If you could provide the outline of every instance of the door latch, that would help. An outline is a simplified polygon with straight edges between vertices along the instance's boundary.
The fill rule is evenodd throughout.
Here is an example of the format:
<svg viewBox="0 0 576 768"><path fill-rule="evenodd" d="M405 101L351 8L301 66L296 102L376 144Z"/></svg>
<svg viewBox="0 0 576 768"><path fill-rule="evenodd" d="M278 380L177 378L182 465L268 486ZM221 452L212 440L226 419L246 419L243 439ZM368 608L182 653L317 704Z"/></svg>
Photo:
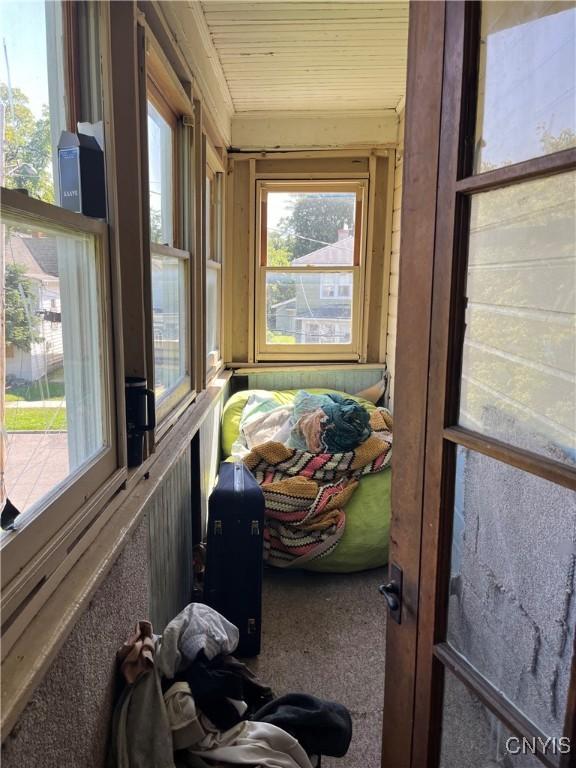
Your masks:
<svg viewBox="0 0 576 768"><path fill-rule="evenodd" d="M389 572L390 580L386 583L379 586L379 591L386 600L389 610L390 617L397 623L401 624L402 598L402 586L403 576L402 571L396 564L391 563L389 567Z"/></svg>

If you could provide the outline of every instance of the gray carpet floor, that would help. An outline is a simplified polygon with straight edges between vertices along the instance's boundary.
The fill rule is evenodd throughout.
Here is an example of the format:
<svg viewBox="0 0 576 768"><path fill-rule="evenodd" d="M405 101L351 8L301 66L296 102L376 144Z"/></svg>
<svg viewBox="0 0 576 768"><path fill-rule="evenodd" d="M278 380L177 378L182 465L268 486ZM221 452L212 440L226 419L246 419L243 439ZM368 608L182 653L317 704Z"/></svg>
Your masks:
<svg viewBox="0 0 576 768"><path fill-rule="evenodd" d="M384 601L376 589L386 576L386 568L354 574L323 574L274 570L264 572L262 654L250 663L256 674L280 695L290 692L305 692L343 703L352 713L354 730L351 747L345 759L323 757L322 768L379 768L384 687L385 631L386 614Z"/></svg>

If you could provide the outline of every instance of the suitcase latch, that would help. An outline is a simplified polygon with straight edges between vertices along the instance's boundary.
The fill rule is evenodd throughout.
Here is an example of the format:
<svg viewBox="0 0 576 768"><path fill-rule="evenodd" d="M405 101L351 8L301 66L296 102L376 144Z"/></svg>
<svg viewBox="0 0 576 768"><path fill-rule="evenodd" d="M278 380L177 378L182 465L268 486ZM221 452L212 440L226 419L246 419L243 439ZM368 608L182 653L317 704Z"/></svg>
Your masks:
<svg viewBox="0 0 576 768"><path fill-rule="evenodd" d="M252 618L248 619L248 634L251 635L251 634L255 634L257 630L256 624L256 620L257 619Z"/></svg>
<svg viewBox="0 0 576 768"><path fill-rule="evenodd" d="M257 537L260 533L259 522L258 520L252 520L251 523L251 535L256 535Z"/></svg>
<svg viewBox="0 0 576 768"><path fill-rule="evenodd" d="M214 534L217 535L222 535L222 521L220 520L215 520L214 523Z"/></svg>

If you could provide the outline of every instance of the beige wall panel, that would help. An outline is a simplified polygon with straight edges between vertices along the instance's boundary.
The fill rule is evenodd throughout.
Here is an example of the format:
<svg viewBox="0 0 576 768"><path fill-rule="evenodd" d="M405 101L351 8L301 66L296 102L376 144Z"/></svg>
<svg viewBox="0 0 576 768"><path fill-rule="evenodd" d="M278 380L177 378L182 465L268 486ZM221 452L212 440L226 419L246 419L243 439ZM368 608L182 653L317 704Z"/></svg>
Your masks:
<svg viewBox="0 0 576 768"><path fill-rule="evenodd" d="M352 173L365 174L369 172L369 164L368 157L343 157L341 158L315 158L298 160L297 171L303 174L312 173L339 173L348 174ZM290 158L280 159L271 158L256 161L256 175L264 174L293 173L295 164Z"/></svg>
<svg viewBox="0 0 576 768"><path fill-rule="evenodd" d="M396 166L395 170L392 233L392 245L391 268L388 304L388 326L387 331L386 362L391 375L391 384L390 397L393 406L394 388L394 375L396 332L396 322L398 302L398 280L399 274L400 252L401 209L402 191L403 158L404 136L404 111L401 111L398 136L399 144L396 160Z"/></svg>
<svg viewBox="0 0 576 768"><path fill-rule="evenodd" d="M231 362L244 362L248 360L249 346L248 330L249 326L249 312L253 311L250 301L250 246L249 239L250 197L253 193L250 189L250 173L249 162L235 162L232 176L233 190L233 203L232 214L229 218L232 229L228 258L230 283L228 295L230 302L229 312L231 317L230 334Z"/></svg>
<svg viewBox="0 0 576 768"><path fill-rule="evenodd" d="M387 145L394 145L397 137L397 113L392 109L374 113L362 113L301 115L295 113L246 116L240 112L232 118L232 146L241 149L317 148ZM283 104L291 103L286 95L282 94ZM322 108L322 104L318 104L318 108ZM355 107L351 103L350 110Z"/></svg>

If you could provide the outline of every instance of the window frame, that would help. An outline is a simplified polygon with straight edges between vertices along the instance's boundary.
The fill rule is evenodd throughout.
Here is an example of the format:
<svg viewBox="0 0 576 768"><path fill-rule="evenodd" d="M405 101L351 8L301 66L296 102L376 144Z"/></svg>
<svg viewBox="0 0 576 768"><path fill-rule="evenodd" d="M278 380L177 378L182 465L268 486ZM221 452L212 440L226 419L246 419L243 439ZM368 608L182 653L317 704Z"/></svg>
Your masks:
<svg viewBox="0 0 576 768"><path fill-rule="evenodd" d="M104 502L109 499L125 480L127 473L120 444L126 434L118 413L117 402L118 391L116 373L118 367L114 349L115 329L112 312L111 279L112 268L108 240L110 230L106 221L88 217L30 197L14 190L2 188L1 212L35 226L43 224L51 229L93 235L96 249L99 296L102 309L101 326L105 352L103 356L103 400L106 404L105 417L105 433L108 438L108 445L64 480L31 509L23 523L15 531L3 532L0 542L0 552L2 556L2 608L4 619L9 619L20 606L24 588L54 556L58 557L62 547L79 525L85 529L96 516ZM3 656L8 652L11 640L3 635Z"/></svg>
<svg viewBox="0 0 576 768"><path fill-rule="evenodd" d="M302 181L256 180L256 230L258 234L255 251L256 258L254 294L255 298L255 352L257 361L309 361L313 360L336 361L360 361L362 355L365 284L367 257L366 253L369 189L368 179L334 180L315 179ZM339 265L335 267L310 265L295 267L275 267L266 265L267 245L267 192L328 192L332 191L344 192L353 190L356 194L354 258L352 265ZM351 341L347 344L298 344L290 345L271 344L267 342L266 309L266 277L268 273L280 273L303 274L349 273L353 276L350 297L352 302L351 323Z"/></svg>
<svg viewBox="0 0 576 768"><path fill-rule="evenodd" d="M210 180L210 232L206 231L205 244L205 253L206 275L209 269L217 274L218 316L219 322L218 345L216 350L210 351L206 348L206 385L214 378L223 367L223 325L222 318L224 243L224 207L225 185L225 169L210 141L206 137L206 157L205 178ZM208 317L205 310L203 331L206 338ZM206 226L206 211L204 211L204 226ZM210 259L208 255L208 243L210 243ZM207 204L205 195L203 203Z"/></svg>
<svg viewBox="0 0 576 768"><path fill-rule="evenodd" d="M152 294L152 258L176 258L186 262L184 293L186 303L185 316L185 337L182 341L184 347L185 373L175 386L163 393L162 398L155 397L156 425L153 442L158 443L182 411L195 399L197 392L194 386L195 369L193 316L194 288L194 257L188 247L193 241L187 230L187 214L185 208L188 197L187 190L194 182L189 130L184 124L185 115L193 112L192 106L175 85L179 81L150 30L146 26L145 31L147 47L146 71L144 75L144 99L143 112L148 116L148 102L150 102L172 129L172 245L153 242L151 236L147 244L148 266L150 277L150 357L153 369L148 378L155 392L154 347ZM148 231L150 235L150 222L147 118L146 120L146 150L145 155L147 166L143 179L145 188L144 192L147 202L145 214L148 218Z"/></svg>

